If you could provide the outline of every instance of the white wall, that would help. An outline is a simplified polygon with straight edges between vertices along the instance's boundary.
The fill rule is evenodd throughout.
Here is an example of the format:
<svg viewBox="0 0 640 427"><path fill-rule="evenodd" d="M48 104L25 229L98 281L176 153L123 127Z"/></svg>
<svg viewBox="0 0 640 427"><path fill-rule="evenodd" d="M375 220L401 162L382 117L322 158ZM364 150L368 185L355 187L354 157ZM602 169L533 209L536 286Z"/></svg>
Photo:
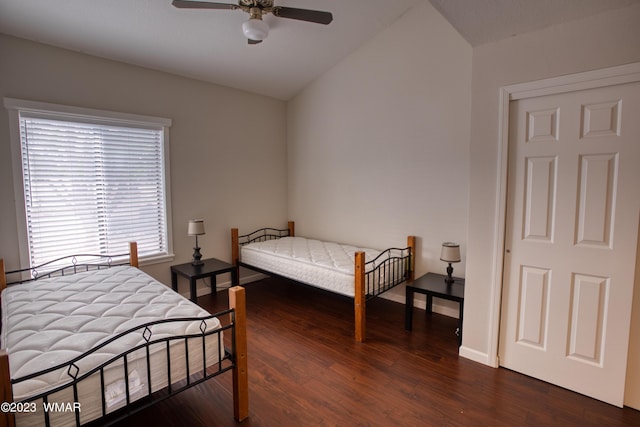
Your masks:
<svg viewBox="0 0 640 427"><path fill-rule="evenodd" d="M498 318L492 317L492 285L495 273L500 277L500 271L492 271L495 264L493 249L494 236L500 224L495 223L497 193L496 189L498 156L498 112L499 88L507 85L580 72L640 61L640 4L589 18L560 25L475 48L473 54L470 186L469 211L469 234L468 239L464 325L465 334L461 354L490 364L494 363L491 332L496 332ZM632 346L639 347L640 326L634 325ZM636 297L639 292L636 285Z"/></svg>
<svg viewBox="0 0 640 427"><path fill-rule="evenodd" d="M469 153L468 148L470 112L471 47L427 1L415 7L388 28L324 74L288 104L288 123L289 218L296 221L296 234L382 248L406 244L406 235L418 236L417 274L429 271L443 272L446 266L439 259L442 241L455 241L461 244L464 262L456 265L454 274L464 275L467 215ZM404 301L404 289L396 289L390 298ZM456 313L457 305L449 310Z"/></svg>
<svg viewBox="0 0 640 427"><path fill-rule="evenodd" d="M187 262L191 257L194 240L185 234L189 218L204 218L206 234L199 239L203 256L230 260L230 226L250 228L262 221L282 223L286 218L286 153L285 104L278 100L64 50L0 34L0 96L169 118L173 120L170 136L170 154L173 238L175 258L174 263ZM5 258L7 269L18 268L16 218L10 158L8 114L0 112L0 246L0 257ZM142 268L166 284L170 283L169 262ZM187 281L182 281L179 288L182 293L188 293ZM230 279L222 277L220 282Z"/></svg>

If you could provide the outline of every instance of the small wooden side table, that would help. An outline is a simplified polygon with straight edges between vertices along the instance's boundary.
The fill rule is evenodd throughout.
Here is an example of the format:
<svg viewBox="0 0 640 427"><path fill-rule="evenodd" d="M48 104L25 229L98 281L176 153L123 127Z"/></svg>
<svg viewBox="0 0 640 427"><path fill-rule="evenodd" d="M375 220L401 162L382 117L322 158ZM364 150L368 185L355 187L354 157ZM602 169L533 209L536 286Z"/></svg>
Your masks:
<svg viewBox="0 0 640 427"><path fill-rule="evenodd" d="M178 274L190 280L190 297L191 301L196 302L197 298L196 285L197 280L203 278L210 277L212 292L215 293L217 288L216 275L231 272L232 284L236 285L238 281L236 267L226 262L213 258L203 260L203 264L199 266L193 266L191 262L178 265L171 266L171 285L173 290L177 292L178 282Z"/></svg>
<svg viewBox="0 0 640 427"><path fill-rule="evenodd" d="M433 297L459 302L459 317L458 328L456 332L458 339L458 345L460 346L462 342L463 310L464 306L464 279L456 278L454 282L450 284L445 283L445 275L433 273L427 273L406 285L405 329L409 331L412 330L412 323L414 294L417 293L425 294L427 298L426 307L427 313L432 314L432 307Z"/></svg>

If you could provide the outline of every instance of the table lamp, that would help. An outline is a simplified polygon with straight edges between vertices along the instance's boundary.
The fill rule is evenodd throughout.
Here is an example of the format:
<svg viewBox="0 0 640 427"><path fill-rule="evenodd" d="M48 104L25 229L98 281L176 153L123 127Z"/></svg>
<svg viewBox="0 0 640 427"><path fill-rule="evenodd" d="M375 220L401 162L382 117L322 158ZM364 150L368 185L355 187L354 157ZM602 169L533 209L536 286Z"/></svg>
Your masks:
<svg viewBox="0 0 640 427"><path fill-rule="evenodd" d="M444 281L448 284L453 284L454 280L452 276L453 270L452 263L456 263L461 261L459 244L450 242L444 242L442 245L441 255L440 259L443 261L448 263L447 272L447 276Z"/></svg>
<svg viewBox="0 0 640 427"><path fill-rule="evenodd" d="M200 252L200 248L198 244L198 236L205 234L204 224L204 220L190 220L188 226L188 235L195 236L195 244L192 263L190 263L194 266L199 266L205 264L201 259L202 256Z"/></svg>

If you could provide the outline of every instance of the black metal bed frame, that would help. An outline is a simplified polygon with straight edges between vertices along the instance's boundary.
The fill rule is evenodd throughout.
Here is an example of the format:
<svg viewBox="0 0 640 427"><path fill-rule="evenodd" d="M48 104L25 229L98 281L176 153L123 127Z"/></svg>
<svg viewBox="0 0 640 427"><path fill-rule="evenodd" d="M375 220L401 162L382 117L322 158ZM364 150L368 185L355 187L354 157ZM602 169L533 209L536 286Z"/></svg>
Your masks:
<svg viewBox="0 0 640 427"><path fill-rule="evenodd" d="M66 369L69 381L39 394L15 401L14 404L28 404L32 402L42 401L43 406L49 403L49 396L67 389L72 389L74 402L79 402L78 388L80 383L100 373L101 416L87 422L83 425L110 425L211 378L235 368L237 362L235 309L229 309L203 317L190 317L159 320L143 324L122 332L76 357L60 364L19 378L11 379L11 387L22 382L62 369ZM6 286L13 286L46 277L61 276L73 272L104 269L120 265L129 265L129 262L113 261L129 254L107 256L90 254L63 257L35 267L6 272L7 275L31 272L31 278L8 282ZM117 355L85 372L80 372L79 362L95 353L109 344L130 334L141 334L144 342ZM108 413L105 383L105 369L122 362L126 404ZM147 395L131 401L128 366L130 354L143 349L145 353L147 384ZM166 353L167 387L152 393L151 372L151 346L164 345ZM171 336L153 339L153 326L159 324L199 322L200 333ZM171 343L175 341L184 341L185 377L172 384L171 357ZM202 340L202 364L192 375L189 359L189 340ZM207 366L206 338L216 334L217 342L217 362ZM220 319L229 314L230 323L208 330L206 321L215 318ZM41 275L42 268L58 263L65 259L72 259L72 266L45 270ZM231 348L223 346L223 331L231 331ZM105 260L99 262L77 263L80 257L92 257ZM80 408L74 405L75 425L80 426ZM49 427L51 423L49 412L44 410L44 425Z"/></svg>
<svg viewBox="0 0 640 427"><path fill-rule="evenodd" d="M404 248L389 248L380 253L376 258L365 263L365 296L368 301L402 283L410 279L411 275L411 260L414 255L409 247ZM238 244L240 247L251 243L272 240L290 236L290 229L262 228L247 234L238 236ZM269 276L282 278L287 280L294 281L294 280L263 269L258 268L239 260L238 265Z"/></svg>

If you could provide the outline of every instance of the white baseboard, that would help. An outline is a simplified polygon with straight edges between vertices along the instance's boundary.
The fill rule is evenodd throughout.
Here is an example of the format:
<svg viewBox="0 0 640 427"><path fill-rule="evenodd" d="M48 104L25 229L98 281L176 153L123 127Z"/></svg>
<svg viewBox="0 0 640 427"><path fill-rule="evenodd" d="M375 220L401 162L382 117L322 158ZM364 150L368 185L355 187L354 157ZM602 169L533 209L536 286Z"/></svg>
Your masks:
<svg viewBox="0 0 640 427"><path fill-rule="evenodd" d="M437 297L434 301L432 308L434 313L436 313L455 318L459 318L459 311L458 304L454 302L442 301L445 303L450 303L456 306L445 306L438 303ZM402 294L394 293L392 290L381 295L379 297L403 304L407 301L404 294L404 290ZM414 303L414 307L419 309L426 310L426 296L418 294L419 295L415 295Z"/></svg>
<svg viewBox="0 0 640 427"><path fill-rule="evenodd" d="M267 277L269 277L265 275L260 273L256 273L240 278L240 285L244 285ZM196 293L197 297L211 294L211 287L207 285L202 285L196 287ZM228 281L217 283L218 292L228 289L231 285L231 281L229 279ZM187 288L185 292L180 292L181 295L188 299L190 298L189 290Z"/></svg>
<svg viewBox="0 0 640 427"><path fill-rule="evenodd" d="M464 345L459 348L459 355L464 358L492 367L497 368L498 366L494 361L490 361L490 358L488 354L466 347Z"/></svg>
<svg viewBox="0 0 640 427"><path fill-rule="evenodd" d="M250 275L241 278L240 281L240 285L245 285L245 284L264 279L265 278L270 277L264 274L260 273L257 273L257 272ZM229 283L227 286L231 285Z"/></svg>

